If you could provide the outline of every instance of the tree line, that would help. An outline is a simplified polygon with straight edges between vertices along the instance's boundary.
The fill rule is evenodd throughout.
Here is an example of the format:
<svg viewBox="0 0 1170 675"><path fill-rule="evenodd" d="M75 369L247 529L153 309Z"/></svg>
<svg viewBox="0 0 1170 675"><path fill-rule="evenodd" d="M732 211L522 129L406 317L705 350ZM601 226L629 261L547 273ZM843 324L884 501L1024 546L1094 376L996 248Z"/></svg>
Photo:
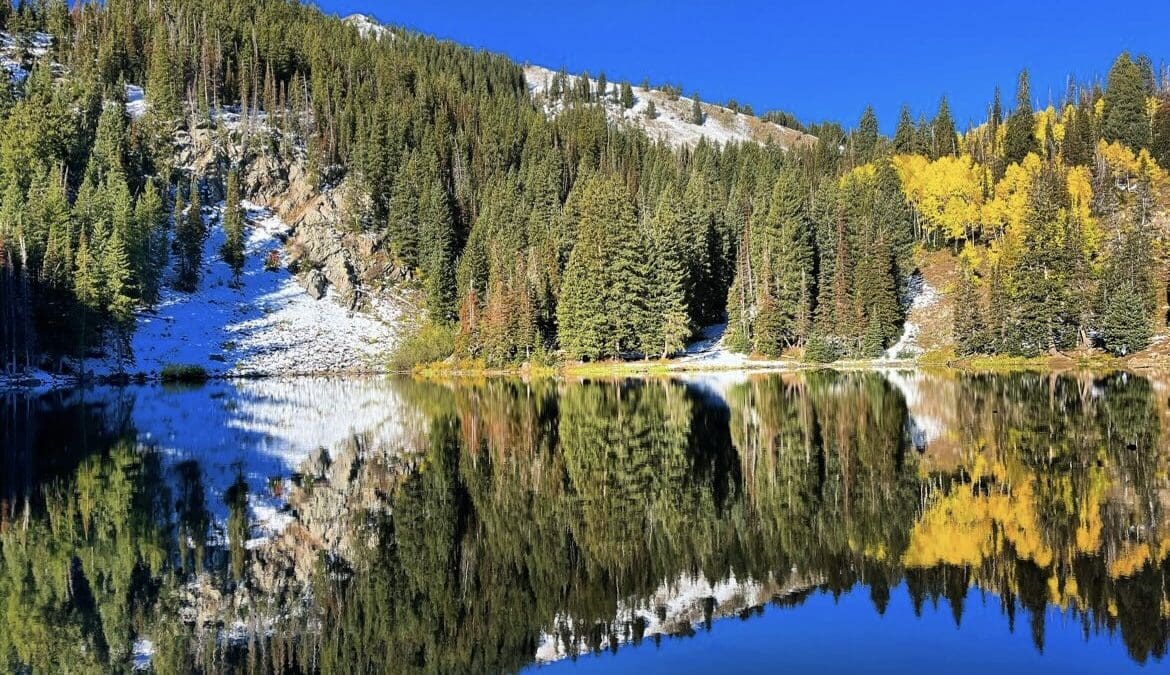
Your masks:
<svg viewBox="0 0 1170 675"><path fill-rule="evenodd" d="M224 113L236 115L252 150L303 158L314 185L327 191L345 182L357 188L344 226L371 233L391 255L384 281L418 287L432 323L450 334L455 355L494 366L563 357L588 360L677 354L703 326L726 321L729 345L766 356L794 353L816 360L877 356L899 340L908 308L908 281L923 250L950 249L961 263L954 330L958 353L1033 354L1085 344L1128 354L1147 345L1165 300L1159 231L1151 226L1162 202L1170 150L1170 100L1146 58L1119 57L1106 82L1071 87L1060 104L1036 111L1023 73L1014 109L1005 113L997 92L984 121L960 133L945 98L930 119L903 111L893 137L883 136L872 108L850 130L835 122L805 126L817 140L790 148L752 142L670 147L630 125L610 126L597 99L632 105L633 89L560 74L554 78L561 104L551 119L529 94L521 67L505 58L395 29L389 38L366 38L352 26L292 0L83 2L68 10L63 0L40 0L0 16L14 36L44 29L55 37L48 55L28 59L30 77L0 90L0 304L2 360L9 369L114 349L126 362L134 309L155 303L162 287L197 290L208 229L217 217L229 181L230 165L201 176L173 163L173 138L178 130L224 126ZM244 257L234 201L222 215L231 248L219 256L238 270ZM131 120L124 112L124 84L145 84L147 115Z"/></svg>

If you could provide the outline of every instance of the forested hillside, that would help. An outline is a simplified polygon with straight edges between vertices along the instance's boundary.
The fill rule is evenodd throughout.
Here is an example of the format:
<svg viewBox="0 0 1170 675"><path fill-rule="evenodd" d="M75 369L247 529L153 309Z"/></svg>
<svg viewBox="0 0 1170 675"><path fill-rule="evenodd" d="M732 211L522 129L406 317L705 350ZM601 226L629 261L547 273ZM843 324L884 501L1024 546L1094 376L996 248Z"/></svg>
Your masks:
<svg viewBox="0 0 1170 675"><path fill-rule="evenodd" d="M702 326L728 321L727 345L772 356L792 350L814 360L878 356L899 340L908 307L907 285L924 251L950 251L961 271L954 289L956 352L1035 355L1081 345L1123 354L1143 349L1165 322L1166 291L1160 219L1170 160L1170 95L1145 57L1120 56L1105 80L1071 87L1061 100L1037 112L1024 73L1011 111L994 94L984 123L960 132L943 100L931 119L904 110L893 138L884 138L870 108L851 131L836 123L809 125L802 143L651 140L642 124L610 124L606 105L657 113L629 84L557 75L535 100L522 68L506 59L404 31L339 20L291 0L110 0L67 7L64 0L38 0L0 11L9 46L10 87L0 86L0 358L6 369L68 368L84 357L105 354L130 364L135 312L156 302L163 286L196 293L213 208L225 199L223 264L242 266L244 235L233 161L199 169L175 159L174 140L182 132L243 124L249 156L267 153L303 160L314 190L346 195L346 212L335 227L370 236L389 262L379 273L384 282L418 289L430 318L417 357L456 357L495 366L562 357L581 360L677 354ZM711 120L695 95L692 124L701 131ZM146 99L126 108L127 85L143 86ZM799 127L789 114L765 117Z"/></svg>

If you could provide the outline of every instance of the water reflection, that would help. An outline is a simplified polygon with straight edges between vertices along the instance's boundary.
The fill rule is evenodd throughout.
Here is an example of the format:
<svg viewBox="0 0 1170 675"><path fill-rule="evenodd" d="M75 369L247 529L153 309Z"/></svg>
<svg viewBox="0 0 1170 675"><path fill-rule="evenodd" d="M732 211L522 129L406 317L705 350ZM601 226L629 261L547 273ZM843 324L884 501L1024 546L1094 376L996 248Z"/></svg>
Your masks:
<svg viewBox="0 0 1170 675"><path fill-rule="evenodd" d="M936 622L932 607L945 607L960 632L974 592L999 606L1002 624L1024 630L1040 655L1051 632L1078 625L1088 650L1121 638L1131 664L1163 659L1170 636L1170 482L1166 392L1160 383L1122 374L1104 376L817 373L713 381L525 382L499 379L450 385L409 381L309 380L221 383L195 389L115 389L5 399L0 496L0 654L8 670L103 672L141 667L163 672L247 670L253 672L342 671L502 672L712 629L719 617L753 618L769 603L796 614L815 611L809 598L864 594L877 616L906 595L914 613ZM852 619L842 611L837 629L847 633Z"/></svg>

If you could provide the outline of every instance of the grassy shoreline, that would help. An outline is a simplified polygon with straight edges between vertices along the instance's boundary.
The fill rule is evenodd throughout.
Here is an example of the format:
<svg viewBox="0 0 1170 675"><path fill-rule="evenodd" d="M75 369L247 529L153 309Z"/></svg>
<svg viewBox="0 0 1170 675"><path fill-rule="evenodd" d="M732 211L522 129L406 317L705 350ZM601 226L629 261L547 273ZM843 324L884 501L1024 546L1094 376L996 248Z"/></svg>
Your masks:
<svg viewBox="0 0 1170 675"><path fill-rule="evenodd" d="M944 354L927 354L915 359L895 360L865 359L818 363L790 359L749 361L733 365L715 365L684 361L658 360L579 362L535 366L525 365L507 368L488 367L478 362L435 362L414 368L411 373L419 377L435 379L451 378L524 377L565 377L570 378L667 376L685 374L738 373L786 373L826 369L842 371L923 370L948 370L977 373L1032 371L1065 372L1092 372L1126 370L1137 372L1149 370L1155 366L1133 364L1129 359L1113 357L1106 354L1049 355L1037 357L984 356L960 358ZM1170 371L1170 360L1164 366Z"/></svg>

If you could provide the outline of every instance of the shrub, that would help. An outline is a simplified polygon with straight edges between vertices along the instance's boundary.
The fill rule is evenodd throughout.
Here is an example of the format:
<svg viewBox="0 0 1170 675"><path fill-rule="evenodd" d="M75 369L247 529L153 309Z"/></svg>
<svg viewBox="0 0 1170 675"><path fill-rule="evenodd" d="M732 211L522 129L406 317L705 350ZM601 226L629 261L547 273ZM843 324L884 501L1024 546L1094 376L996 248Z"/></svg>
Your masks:
<svg viewBox="0 0 1170 675"><path fill-rule="evenodd" d="M830 363L837 360L840 356L837 350L832 342L819 335L814 335L809 338L805 348L804 359L809 362L816 363Z"/></svg>
<svg viewBox="0 0 1170 675"><path fill-rule="evenodd" d="M165 383L202 383L209 379L208 373L202 366L191 364L168 364L162 368L160 375L161 381Z"/></svg>
<svg viewBox="0 0 1170 675"><path fill-rule="evenodd" d="M414 331L404 336L391 352L389 364L391 370L399 372L409 371L417 366L435 362L446 358L454 352L455 346L456 332L454 327L427 321Z"/></svg>

